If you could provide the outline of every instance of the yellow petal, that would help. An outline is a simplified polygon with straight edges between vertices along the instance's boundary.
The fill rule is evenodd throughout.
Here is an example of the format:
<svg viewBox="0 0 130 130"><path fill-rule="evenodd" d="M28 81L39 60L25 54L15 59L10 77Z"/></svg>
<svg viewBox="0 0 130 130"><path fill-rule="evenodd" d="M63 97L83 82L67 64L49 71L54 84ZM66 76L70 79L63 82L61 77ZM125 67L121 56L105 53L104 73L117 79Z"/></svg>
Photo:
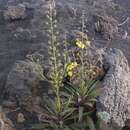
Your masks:
<svg viewBox="0 0 130 130"><path fill-rule="evenodd" d="M68 71L67 74L70 78L71 77L73 76L73 72L72 71Z"/></svg>
<svg viewBox="0 0 130 130"><path fill-rule="evenodd" d="M76 40L76 44L79 48L84 49L85 48L85 44L80 41L81 40Z"/></svg>
<svg viewBox="0 0 130 130"><path fill-rule="evenodd" d="M78 64L76 63L78 62L72 62L68 64L67 67L67 71L74 69Z"/></svg>

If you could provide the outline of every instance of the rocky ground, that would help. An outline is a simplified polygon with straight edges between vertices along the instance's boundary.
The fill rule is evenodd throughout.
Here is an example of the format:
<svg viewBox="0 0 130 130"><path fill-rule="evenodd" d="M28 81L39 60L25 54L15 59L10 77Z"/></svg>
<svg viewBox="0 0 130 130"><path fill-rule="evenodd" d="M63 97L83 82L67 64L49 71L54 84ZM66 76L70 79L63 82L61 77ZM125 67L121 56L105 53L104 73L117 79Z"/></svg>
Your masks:
<svg viewBox="0 0 130 130"><path fill-rule="evenodd" d="M10 103L2 102L9 99L16 101L16 96L18 95L17 99L23 104L25 97L30 97L32 96L30 86L35 86L39 85L40 80L38 76L38 71L32 68L35 68L31 63L26 60L26 56L38 52L44 55L44 63L47 58L47 42L46 23L47 21L46 16L48 5L48 0L10 0L0 0L0 103L6 105ZM81 30L81 21L82 9L84 12L85 18L86 32L92 40L94 47L99 49L103 47L111 48L116 48L121 49L127 58L130 64L130 18L130 0L68 0L57 0L56 4L57 10L58 29L60 34L60 41L64 40L65 33L70 41L76 37L76 32ZM125 75L129 74L128 63L124 63L126 64L121 64L121 68L123 68L123 71L119 70L120 73ZM28 115L31 115L26 117L28 122L32 123L37 122L37 119L31 120L34 115L29 112L24 111ZM16 123L16 118L12 118L12 111L8 116ZM21 123L20 126L16 124L17 130L23 130ZM17 115L17 113L24 112L18 108L18 111L13 115ZM13 110L17 107L16 104L12 105ZM128 91L128 84L124 85ZM121 97L121 101L125 99ZM117 115L120 114L114 111ZM123 110L121 107L121 113ZM120 89L122 86L120 84ZM61 46L63 43L61 42ZM19 62L19 60L23 60Z"/></svg>

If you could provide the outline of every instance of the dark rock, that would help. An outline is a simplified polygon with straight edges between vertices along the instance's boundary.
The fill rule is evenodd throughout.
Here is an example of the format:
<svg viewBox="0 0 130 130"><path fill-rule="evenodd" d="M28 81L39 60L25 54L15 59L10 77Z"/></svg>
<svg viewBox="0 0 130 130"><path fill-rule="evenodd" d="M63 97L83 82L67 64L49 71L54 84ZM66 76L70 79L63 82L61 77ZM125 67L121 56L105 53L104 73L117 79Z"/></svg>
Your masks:
<svg viewBox="0 0 130 130"><path fill-rule="evenodd" d="M125 126L125 122L128 120L130 111L129 108L129 96L130 87L129 89L130 81L129 83L130 75L129 66L127 61L125 57L121 51L117 49L109 49L104 51L99 49L96 53L100 53L103 58L104 65L110 66L107 69L105 76L102 81L103 85L102 88L103 92L100 96L97 104L97 108L98 112L102 112L106 111L109 115L110 119L108 123L110 123L110 128L108 125L108 129L119 130L123 127ZM35 97L39 96L37 94L39 84L43 78L39 76L43 71L42 66L40 66L36 63L29 60L24 60L26 61L21 61L15 64L8 76L8 78L6 84L6 90L9 95L8 99L13 101L17 101L19 106L25 106L25 108L30 108L29 111L33 110L32 106L34 105L38 105L39 104L39 100L38 98L38 102L35 102L37 98ZM104 126L107 130L107 125L103 124L105 125L102 126L104 130ZM47 84L43 84L42 87L47 86L49 85ZM40 59L41 61L44 59Z"/></svg>
<svg viewBox="0 0 130 130"><path fill-rule="evenodd" d="M27 54L30 53L40 50L44 50L45 55L47 51L47 31L46 33L47 28L45 23L47 22L46 16L48 5L48 1L44 0L37 0L39 1L31 0L1 0L0 3L0 18L1 16L0 23L0 52L1 50L0 56L1 62L0 67L0 71L5 73L9 72L13 64L18 60L24 59ZM95 21L93 20L93 16L97 14L99 13L97 12L104 12L104 15L102 16L103 18L105 14L107 18L111 18L114 19L110 22L109 26L116 18L117 17L114 17L112 13L110 14L106 13L113 9L116 14L118 11L114 9L115 5L114 3L107 0L83 0L81 1L77 0L74 2L69 0L65 1L63 0L59 0L61 1L56 1L57 17L56 17L58 21L58 29L60 33L59 38L63 39L65 31L70 38L71 36L73 31L76 30L81 30L81 20L82 10L84 10L85 14L85 22L86 28L85 26L86 31L92 39L94 39L96 44L104 45L108 42L105 41L99 36L95 34ZM113 30L116 29L117 25L114 21L111 27L109 31L115 33ZM107 29L108 31L109 27L108 25ZM106 20L106 24L108 20ZM12 20L11 22L9 21ZM99 40L101 41L96 41Z"/></svg>
<svg viewBox="0 0 130 130"><path fill-rule="evenodd" d="M5 20L12 20L25 19L26 15L26 8L23 4L19 4L15 6L9 6L8 5L7 10L4 11L4 16Z"/></svg>
<svg viewBox="0 0 130 130"><path fill-rule="evenodd" d="M16 130L27 130L31 128L28 126L34 123L38 123L38 118L36 114L37 113L31 113L23 109L17 109L17 110L10 112L9 112L5 115L12 121L15 126ZM21 114L24 116L24 121L22 123L18 123L18 115Z"/></svg>
<svg viewBox="0 0 130 130"><path fill-rule="evenodd" d="M10 72L7 78L6 87L5 85L6 92L8 95L8 99L12 101L14 101L18 103L17 105L23 106L27 106L31 104L33 101L32 97L36 95L40 80L42 79L41 74L43 71L42 67L38 64L34 62L30 61L26 60L28 61L20 61L14 65L14 66Z"/></svg>
<svg viewBox="0 0 130 130"><path fill-rule="evenodd" d="M110 67L105 76L103 82L103 88L101 88L105 91L100 95L99 100L99 101L97 104L98 111L105 111L109 114L110 118L110 123L113 128L113 130L119 130L123 127L125 126L125 122L127 121L129 112L130 112L129 107L128 107L130 103L129 93L130 89L130 72L128 62L123 54L120 50L116 49L111 49L104 53L105 62L110 65Z"/></svg>
<svg viewBox="0 0 130 130"><path fill-rule="evenodd" d="M119 33L118 26L118 21L113 18L114 17L105 16L105 13L104 15L96 14L94 15L95 25L95 29L96 33L101 34L104 38L109 40L114 38L118 33L119 36L118 31Z"/></svg>

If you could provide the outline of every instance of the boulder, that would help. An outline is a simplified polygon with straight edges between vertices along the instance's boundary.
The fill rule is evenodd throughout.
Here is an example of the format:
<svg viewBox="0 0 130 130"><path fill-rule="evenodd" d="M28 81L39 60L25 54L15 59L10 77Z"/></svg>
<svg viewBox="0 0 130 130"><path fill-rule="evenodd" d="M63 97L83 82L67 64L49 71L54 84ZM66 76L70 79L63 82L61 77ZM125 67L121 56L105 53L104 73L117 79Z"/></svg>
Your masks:
<svg viewBox="0 0 130 130"><path fill-rule="evenodd" d="M101 113L101 112L105 112L104 111L108 113L110 118L107 123L109 124L108 127L105 123L102 127L102 130L105 128L109 130L109 129L116 130L120 130L126 125L125 122L128 121L130 114L130 99L129 95L130 89L130 72L128 62L126 58L122 52L120 50L116 49L108 49L103 51L101 49L97 51L99 56L100 52L102 57L103 55L103 64L104 68L107 68L107 72L102 80L102 84L101 89L103 90L98 99L97 106L97 111ZM13 67L8 76L5 88L6 92L9 96L8 99L12 101L17 101L18 105L25 105L25 107L31 107L33 103L38 95L37 94L39 84L40 86L40 81L44 79L41 76L41 72L42 74L43 70L42 66L36 63L29 60L24 60L16 63ZM47 84L45 86L45 83L42 87L46 86Z"/></svg>
<svg viewBox="0 0 130 130"><path fill-rule="evenodd" d="M12 69L8 75L7 80L5 87L6 93L7 101L3 102L3 105L10 107L12 104L10 102L14 103L12 102L18 103L15 105L20 106L18 105L26 106L26 107L30 105L33 101L33 97L36 97L37 92L40 81L42 79L41 74L42 72L43 74L43 68L38 63L28 60L24 60L26 61L20 61L16 63L15 64ZM8 104L7 102L8 100Z"/></svg>
<svg viewBox="0 0 130 130"><path fill-rule="evenodd" d="M99 97L97 105L97 108L98 112L104 112L104 111L108 113L110 117L110 119L108 123L110 123L113 128L113 130L119 130L125 126L125 122L128 120L129 116L129 112L130 112L129 108L130 100L129 94L130 90L130 71L127 59L121 51L117 49L109 49L111 50L107 50L104 54L105 64L109 65L109 69L106 74L102 82L102 86L103 92Z"/></svg>

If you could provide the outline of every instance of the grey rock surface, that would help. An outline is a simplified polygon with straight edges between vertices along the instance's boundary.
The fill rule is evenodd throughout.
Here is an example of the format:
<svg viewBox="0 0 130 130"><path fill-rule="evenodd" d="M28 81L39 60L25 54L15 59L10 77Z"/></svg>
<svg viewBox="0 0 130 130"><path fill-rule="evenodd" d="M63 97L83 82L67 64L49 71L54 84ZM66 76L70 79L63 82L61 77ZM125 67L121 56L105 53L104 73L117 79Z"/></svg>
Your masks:
<svg viewBox="0 0 130 130"><path fill-rule="evenodd" d="M46 13L48 6L48 1L46 0L0 0L0 82L0 99L2 99L5 92L5 87L7 92L10 99L14 100L17 98L19 102L23 101L26 105L25 96L29 97L29 101L32 97L32 89L31 85L34 86L40 81L38 74L30 62L25 60L27 54L32 54L37 51L43 51L45 58L47 58L47 47L46 20ZM82 9L85 13L85 18L86 32L93 41L97 47L107 46L119 48L123 51L130 62L130 48L129 44L130 40L129 36L130 30L130 23L129 19L122 27L118 25L127 18L125 17L130 17L128 11L129 13L129 5L130 1L126 0L110 0L57 0L56 5L57 11L58 29L60 33L59 37L63 39L65 32L67 35L68 39L72 39L74 37L73 32L76 30L81 30L81 21ZM128 106L129 100L128 96L129 88L129 69L128 64L126 59L120 51L113 52L113 50L106 53L105 58L107 62L111 65L110 69L104 80L105 95L107 96L102 95L100 98L103 110L106 110L110 113L112 121L114 125L122 127L127 117ZM101 21L98 27L96 26L98 21ZM18 63L15 63L19 60L23 60ZM113 1L116 1L117 4L113 3ZM116 101L120 104L115 104ZM116 112L118 108L119 112Z"/></svg>
<svg viewBox="0 0 130 130"><path fill-rule="evenodd" d="M6 11L5 9L3 16L4 15L5 20L13 20L24 19L26 16L26 9L24 5L23 4L19 4L16 6L8 6Z"/></svg>
<svg viewBox="0 0 130 130"><path fill-rule="evenodd" d="M103 83L103 93L100 95L99 100L99 104L97 104L98 108L98 111L105 111L109 113L111 119L110 120L110 124L112 124L113 128L113 130L118 130L125 126L125 122L127 121L129 117L128 118L129 113L127 112L130 112L129 107L130 100L129 96L130 86L130 71L127 59L121 51L117 49L110 49L105 53L104 58L107 65L108 63L110 67L107 73L104 78Z"/></svg>
<svg viewBox="0 0 130 130"><path fill-rule="evenodd" d="M110 66L102 82L102 90L103 90L98 100L97 107L98 112L102 112L106 111L109 114L110 118L109 122L111 125L110 129L108 126L108 129L119 130L125 126L125 122L129 120L130 112L130 99L129 95L130 91L130 71L127 59L121 51L117 49L108 49L104 51L99 51L102 53L103 57L104 65ZM11 101L16 101L21 105L25 105L25 107L28 107L33 104L34 100L38 95L37 94L38 86L40 85L40 81L43 80L42 77L39 76L41 72L43 72L42 66L40 66L36 63L29 60L24 60L26 61L21 61L15 64L12 69L8 75L8 76L5 88L9 96L8 99ZM106 129L106 124L105 127Z"/></svg>
<svg viewBox="0 0 130 130"><path fill-rule="evenodd" d="M8 75L5 87L6 93L7 93L6 96L8 95L7 99L11 101L11 102L15 102L19 103L17 105L23 106L22 105L27 107L27 105L31 105L31 104L33 101L33 97L36 97L37 89L39 85L40 81L41 79L42 81L41 73L43 73L43 68L38 63L30 61L31 60L26 60L24 61L20 61L15 64L12 69Z"/></svg>
<svg viewBox="0 0 130 130"><path fill-rule="evenodd" d="M0 71L2 73L8 73L14 63L18 60L24 59L27 54L32 53L38 50L44 50L44 53L46 53L47 44L46 23L47 22L46 15L48 4L48 0L27 0L29 1L23 0L0 0L0 18L1 16L0 23L0 60L1 58ZM71 0L61 0L56 2L58 26L58 29L60 33L60 36L62 39L65 32L70 39L74 30L81 30L81 18L82 10L84 10L85 16L86 31L87 31L89 36L100 46L105 46L108 41L104 40L104 34L100 33L95 33L95 25L98 21L96 20L102 19L99 27L104 29L99 31L103 31L108 37L113 37L118 31L117 27L118 21L120 24L120 17L125 13L123 9L115 9L119 6L108 0ZM118 38L118 42L116 41L110 41L113 47L117 45L122 40ZM121 47L122 50L130 48L125 46L126 44L121 45L125 47ZM106 25L105 29L103 24L102 26L102 21ZM106 15L106 19L102 18ZM98 17L101 15L102 17ZM123 51L126 53L128 52Z"/></svg>

